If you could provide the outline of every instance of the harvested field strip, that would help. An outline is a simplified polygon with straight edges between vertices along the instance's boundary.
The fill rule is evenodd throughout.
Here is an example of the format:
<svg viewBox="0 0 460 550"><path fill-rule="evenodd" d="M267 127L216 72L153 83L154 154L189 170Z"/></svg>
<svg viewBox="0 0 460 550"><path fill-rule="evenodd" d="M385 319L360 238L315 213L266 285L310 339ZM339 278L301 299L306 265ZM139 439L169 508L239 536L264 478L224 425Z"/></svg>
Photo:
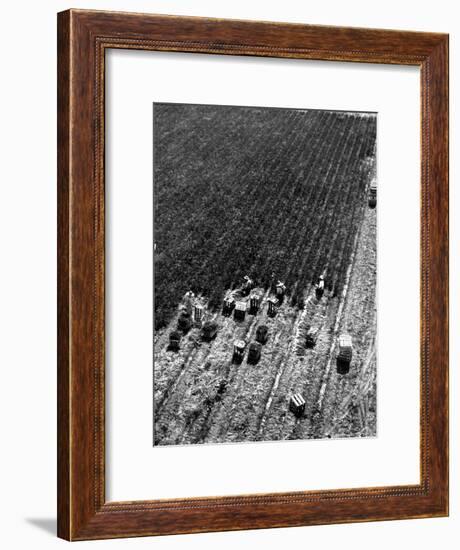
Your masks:
<svg viewBox="0 0 460 550"><path fill-rule="evenodd" d="M373 358L367 367L370 376L374 378L376 365L375 354L375 325L376 321L375 302L375 278L376 274L375 259L375 254L368 255L375 238L375 211L366 210L365 217L360 236L361 242L357 250L357 256L351 276L349 289L339 330L353 333L356 351L354 353L349 374L345 375L340 375L333 371L329 380L329 386L324 391L324 401L321 431L329 432L333 437L346 437L358 430L359 412L350 401L350 410L353 414L341 427L336 424L335 412L347 395L355 393L359 380L362 367L369 355Z"/></svg>
<svg viewBox="0 0 460 550"><path fill-rule="evenodd" d="M287 385L286 378L290 380L292 367L301 365L301 361L289 361L285 358L284 362L280 362L277 368L276 376L269 396L265 404L264 414L261 420L259 427L258 439L270 439L274 436L270 431L270 426L266 430L267 417L275 418L275 414L272 409L277 407L281 413L283 418L285 417L286 402L292 393L292 391L286 392ZM288 348L285 352L285 357L290 358L294 357L297 352L297 348L299 345L299 334L301 323L307 323L313 314L316 304L316 299L312 291L305 301L304 306L304 310L297 315L292 330L293 337L288 342ZM276 422L279 426L279 418ZM269 433L272 437L266 437ZM279 390L280 386L282 389L281 393ZM284 439L284 437L279 438Z"/></svg>
<svg viewBox="0 0 460 550"><path fill-rule="evenodd" d="M261 418L265 410L265 406L276 378L281 362L285 359L284 349L280 347L282 343L289 341L294 318L291 312L281 309L278 314L283 321L276 326L274 322L270 327L268 319L261 321L269 326L271 336L270 341L265 344L261 360L255 365L249 365L238 392L236 392L231 411L227 434L227 440L235 441L248 439L255 439L259 426Z"/></svg>
<svg viewBox="0 0 460 550"><path fill-rule="evenodd" d="M290 395L300 392L306 400L308 409L310 405L309 400L309 394L304 390L311 375L311 370L310 361L322 346L322 340L328 336L323 334L323 330L320 330L316 346L312 349L307 349L302 357L291 358L288 362L288 366L282 374L277 392L274 398L270 418L264 434L262 434L262 439L293 439L292 430L296 423L296 418L291 414L287 414L287 403ZM308 324L320 324L322 317L328 309L328 300L325 296L319 302L314 296L307 307L307 314ZM302 420L302 425L309 424L308 413Z"/></svg>
<svg viewBox="0 0 460 550"><path fill-rule="evenodd" d="M329 378L330 371L334 356L334 351L336 346L339 329L341 325L343 312L346 301L350 278L352 270L357 247L359 240L359 233L356 233L354 248L347 272L342 291L342 293L333 330L333 339L330 351L328 354L329 359L326 366L318 398L317 405L318 410L321 411L326 388Z"/></svg>

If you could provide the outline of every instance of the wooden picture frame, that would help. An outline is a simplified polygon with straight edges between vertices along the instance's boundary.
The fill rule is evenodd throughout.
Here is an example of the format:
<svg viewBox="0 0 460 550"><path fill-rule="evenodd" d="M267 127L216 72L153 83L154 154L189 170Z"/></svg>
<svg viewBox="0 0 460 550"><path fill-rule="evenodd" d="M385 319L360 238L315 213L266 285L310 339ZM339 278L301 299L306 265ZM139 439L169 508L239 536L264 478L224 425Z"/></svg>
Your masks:
<svg viewBox="0 0 460 550"><path fill-rule="evenodd" d="M443 516L448 515L448 35L442 34L136 14L70 10L58 14L58 536L70 540L155 535ZM421 70L421 313L421 428L420 449L421 481L418 485L313 491L204 498L125 502L105 502L105 434L104 229L104 55L109 48L361 62L420 66Z"/></svg>

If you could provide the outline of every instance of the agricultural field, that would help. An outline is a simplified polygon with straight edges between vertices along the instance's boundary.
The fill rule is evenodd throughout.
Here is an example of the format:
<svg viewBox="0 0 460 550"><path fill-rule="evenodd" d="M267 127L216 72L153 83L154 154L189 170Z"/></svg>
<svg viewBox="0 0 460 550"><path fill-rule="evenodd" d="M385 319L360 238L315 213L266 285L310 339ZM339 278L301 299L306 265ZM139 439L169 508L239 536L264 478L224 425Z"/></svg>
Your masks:
<svg viewBox="0 0 460 550"><path fill-rule="evenodd" d="M163 445L347 437L376 436L376 209L369 206L370 185L375 179L376 115L371 113L172 104L154 104L154 292L155 296L154 373L154 445ZM340 372L337 360L339 335L349 334L353 342L352 358L345 372ZM260 345L260 358L248 363L248 345L257 339L261 325L268 328L267 341ZM244 341L247 345L241 360L234 356L234 341ZM236 318L235 310L242 305L249 307L251 297L256 297L257 306ZM293 394L299 394L305 402L301 411L289 407ZM216 333L203 339L202 325L213 322ZM313 327L317 331L313 346L306 345L307 335ZM233 302L229 311L224 308L225 299Z"/></svg>

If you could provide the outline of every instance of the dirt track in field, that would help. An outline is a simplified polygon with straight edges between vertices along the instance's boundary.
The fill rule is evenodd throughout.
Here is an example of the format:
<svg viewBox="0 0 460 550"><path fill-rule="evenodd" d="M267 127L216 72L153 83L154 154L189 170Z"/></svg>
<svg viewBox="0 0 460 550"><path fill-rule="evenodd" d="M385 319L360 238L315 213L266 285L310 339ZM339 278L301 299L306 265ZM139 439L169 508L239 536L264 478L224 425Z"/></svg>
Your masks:
<svg viewBox="0 0 460 550"><path fill-rule="evenodd" d="M312 287L307 295L305 308L301 311L289 306L286 299L274 318L267 317L265 303L268 296L266 292L258 315L247 315L244 321L235 321L233 316L225 317L220 313L208 315L219 323L217 338L209 344L201 341L198 328L193 328L182 339L179 352L168 351L169 332L177 325L177 316L173 318L168 328L157 333L155 342L154 409L156 444L173 445L205 443L372 436L376 434L376 311L375 296L376 274L376 211L365 207L356 245L356 251L349 271L348 284L343 294L334 297L327 293L318 301ZM246 357L240 365L232 362L233 343L236 338L253 341L257 326L262 324L269 326L269 339L263 347L261 360L255 365L247 364ZM353 336L353 357L348 375L339 375L336 369L336 341L340 332L347 332ZM297 419L289 410L289 396L298 391L306 400L305 414ZM321 326L315 348L307 349L302 345L305 326L312 324Z"/></svg>

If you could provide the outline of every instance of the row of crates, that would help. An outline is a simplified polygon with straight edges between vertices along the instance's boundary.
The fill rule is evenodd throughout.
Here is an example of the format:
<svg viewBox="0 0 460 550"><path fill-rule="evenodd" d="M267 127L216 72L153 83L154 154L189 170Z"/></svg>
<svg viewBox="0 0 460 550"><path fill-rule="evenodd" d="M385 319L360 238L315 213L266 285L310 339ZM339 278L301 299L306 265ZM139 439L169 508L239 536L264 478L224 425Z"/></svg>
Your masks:
<svg viewBox="0 0 460 550"><path fill-rule="evenodd" d="M259 312L261 301L261 296L255 295L250 297L248 301L237 301L233 298L228 298L224 300L223 309L222 311L223 315L228 316L233 313L235 320L244 321L247 314L251 315L255 315ZM275 298L269 298L267 301L267 314L272 317L276 315L279 305L279 301Z"/></svg>

